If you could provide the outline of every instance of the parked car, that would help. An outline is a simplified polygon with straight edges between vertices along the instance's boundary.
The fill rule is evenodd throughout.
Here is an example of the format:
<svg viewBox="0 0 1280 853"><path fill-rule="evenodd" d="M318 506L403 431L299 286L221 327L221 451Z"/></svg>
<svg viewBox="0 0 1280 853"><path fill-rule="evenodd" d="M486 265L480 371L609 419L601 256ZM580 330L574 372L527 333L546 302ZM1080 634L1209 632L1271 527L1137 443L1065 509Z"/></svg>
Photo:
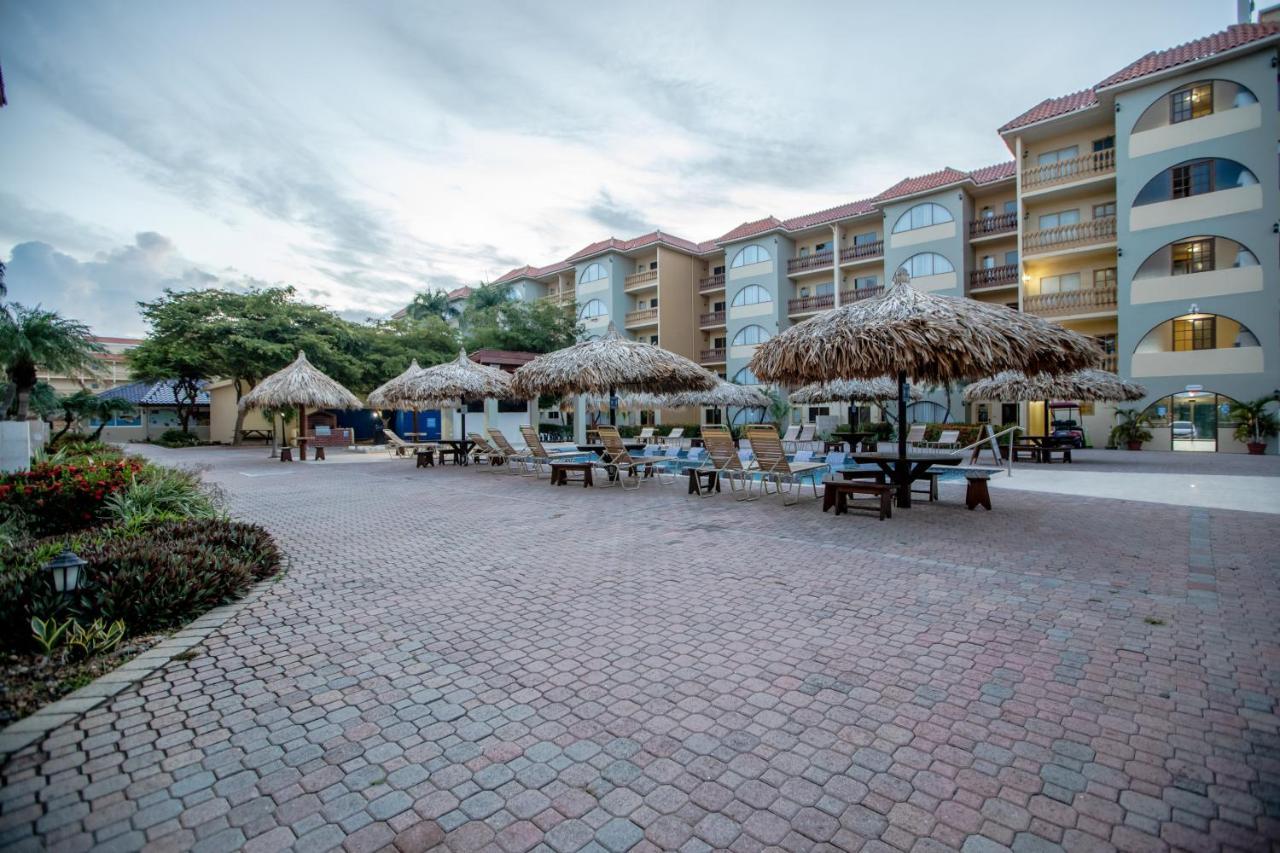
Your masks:
<svg viewBox="0 0 1280 853"><path fill-rule="evenodd" d="M1193 421L1172 421L1172 437L1176 439L1194 439L1198 438L1197 430Z"/></svg>

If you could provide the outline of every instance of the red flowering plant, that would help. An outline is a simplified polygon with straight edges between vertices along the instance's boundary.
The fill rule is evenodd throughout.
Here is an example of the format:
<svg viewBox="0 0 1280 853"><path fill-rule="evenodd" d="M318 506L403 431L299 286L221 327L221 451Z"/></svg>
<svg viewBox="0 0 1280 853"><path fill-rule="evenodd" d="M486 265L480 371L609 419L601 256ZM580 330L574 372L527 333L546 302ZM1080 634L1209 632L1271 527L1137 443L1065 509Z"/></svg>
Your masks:
<svg viewBox="0 0 1280 853"><path fill-rule="evenodd" d="M45 462L34 465L30 470L0 476L0 502L6 509L22 516L30 533L35 536L47 536L75 531L97 524L103 503L109 495L126 487L145 464L140 459L113 457L100 458L81 457L69 462Z"/></svg>

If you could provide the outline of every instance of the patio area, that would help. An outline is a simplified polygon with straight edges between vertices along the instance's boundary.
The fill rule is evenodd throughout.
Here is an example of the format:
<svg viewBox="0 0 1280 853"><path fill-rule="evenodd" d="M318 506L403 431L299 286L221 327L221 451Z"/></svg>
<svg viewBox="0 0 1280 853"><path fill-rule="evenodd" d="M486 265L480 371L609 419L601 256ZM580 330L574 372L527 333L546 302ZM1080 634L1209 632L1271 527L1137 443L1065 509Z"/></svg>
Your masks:
<svg viewBox="0 0 1280 853"><path fill-rule="evenodd" d="M361 464L280 465L261 449L144 450L169 464L202 464L238 515L267 525L289 555L289 568L197 648L2 765L0 847L9 850L381 850L904 850L1269 850L1280 836L1280 582L1275 515L1031 490L993 489L994 512L964 510L962 486L943 484L942 501L896 512L891 521L823 514L810 498L797 506L685 496L684 484L636 490L553 488L545 480L370 456ZM1016 467L1015 479L1042 466L1056 474L1165 473L1154 454L1129 454L1062 465ZM1276 460L1239 459L1220 472L1280 481Z"/></svg>

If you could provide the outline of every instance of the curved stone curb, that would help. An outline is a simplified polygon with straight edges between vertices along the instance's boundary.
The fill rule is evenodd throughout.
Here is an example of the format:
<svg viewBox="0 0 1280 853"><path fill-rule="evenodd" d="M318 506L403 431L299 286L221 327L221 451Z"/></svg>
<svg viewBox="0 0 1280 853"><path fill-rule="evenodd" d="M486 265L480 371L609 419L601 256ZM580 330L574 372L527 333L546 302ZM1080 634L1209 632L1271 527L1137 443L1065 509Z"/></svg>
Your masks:
<svg viewBox="0 0 1280 853"><path fill-rule="evenodd" d="M21 719L0 731L0 766L19 751L38 741L54 729L81 716L136 683L160 670L176 656L197 646L244 607L256 600L266 587L279 578L279 573L254 585L245 596L231 603L211 609L168 638L83 687Z"/></svg>

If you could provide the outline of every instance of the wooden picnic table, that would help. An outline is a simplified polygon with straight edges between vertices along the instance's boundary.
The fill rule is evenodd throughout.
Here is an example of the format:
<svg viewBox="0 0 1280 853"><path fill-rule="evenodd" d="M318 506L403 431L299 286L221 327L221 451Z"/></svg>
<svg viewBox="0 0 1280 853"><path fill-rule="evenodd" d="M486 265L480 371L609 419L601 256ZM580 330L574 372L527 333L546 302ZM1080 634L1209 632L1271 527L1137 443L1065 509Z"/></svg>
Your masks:
<svg viewBox="0 0 1280 853"><path fill-rule="evenodd" d="M449 453L454 457L454 464L466 465L470 463L468 458L470 449L475 445L470 439L439 439L436 443L450 447ZM443 462L445 451L441 450L441 461Z"/></svg>
<svg viewBox="0 0 1280 853"><path fill-rule="evenodd" d="M930 467L935 465L944 466L958 466L964 458L959 454L915 451L909 450L906 459L906 476L908 487L907 493L898 495L898 507L911 508L910 484L927 476ZM859 464L875 464L886 474L895 486L899 483L898 475L899 457L897 451L887 452L857 453L851 455L852 460Z"/></svg>

